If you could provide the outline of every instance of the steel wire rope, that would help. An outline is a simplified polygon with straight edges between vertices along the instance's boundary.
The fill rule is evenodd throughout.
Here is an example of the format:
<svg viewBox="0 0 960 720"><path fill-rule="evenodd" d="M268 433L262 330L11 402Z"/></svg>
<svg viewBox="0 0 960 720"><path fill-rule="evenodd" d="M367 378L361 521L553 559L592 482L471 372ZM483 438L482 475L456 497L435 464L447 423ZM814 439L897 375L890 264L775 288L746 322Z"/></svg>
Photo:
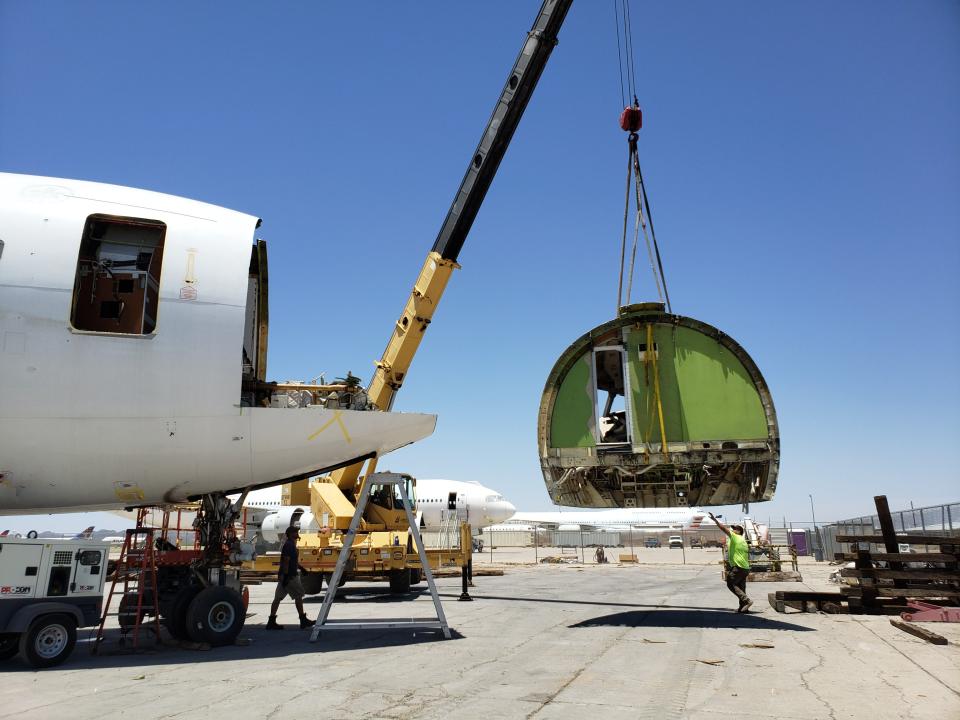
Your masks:
<svg viewBox="0 0 960 720"><path fill-rule="evenodd" d="M631 170L636 173L638 222L643 229L659 299L665 303L667 311L673 313L666 281L662 258L655 232L652 214L640 167L635 138L631 138ZM620 0L620 11L617 13L617 0L614 0L614 8L617 19L616 29L618 52L618 69L620 74L621 102L625 101L623 90L624 63L626 64L627 94L633 98L634 105L638 105L636 93L636 65L634 53L632 30L632 11L629 0ZM620 279L618 291L618 310L621 302L625 258L626 226L629 209L625 208L624 230L621 246L621 256ZM627 304L631 295L633 272L633 256L627 286ZM621 54L619 25L621 17L623 24L623 53ZM649 237L647 233L646 223L649 223ZM628 185L631 178L628 171ZM637 241L635 237L634 255Z"/></svg>
<svg viewBox="0 0 960 720"><path fill-rule="evenodd" d="M672 314L672 309L666 282L664 270L658 243L656 239L652 215L638 159L637 160L636 169L637 177L650 228L650 234L652 238L656 259L658 269L663 289L663 294L667 311Z"/></svg>
<svg viewBox="0 0 960 720"><path fill-rule="evenodd" d="M620 261L617 304L615 310L615 315L619 313L619 309L623 304L623 279L625 264L625 253L629 215L630 193L630 188L632 176L632 156L628 156L625 203L624 210L623 229L621 243Z"/></svg>
<svg viewBox="0 0 960 720"><path fill-rule="evenodd" d="M642 193L642 183L640 173L640 168L637 149L635 143L632 147L631 158L634 164L634 171L636 179L636 199L638 225L637 232L642 227L651 268L657 290L658 298L662 303L665 299L664 296L654 259L654 255L650 236L647 231L647 223L643 213L643 204L641 203ZM634 250L635 255L637 242L635 237Z"/></svg>
<svg viewBox="0 0 960 720"><path fill-rule="evenodd" d="M620 82L621 106L625 105L626 103L624 88L623 67L623 59L621 54L619 13L617 8L618 0L614 0L613 3L614 10L615 28L617 40L618 62L618 66Z"/></svg>
<svg viewBox="0 0 960 720"><path fill-rule="evenodd" d="M628 89L629 96L636 96L636 82L634 62L630 7L629 0L622 0L622 11L624 26L624 42L627 67Z"/></svg>

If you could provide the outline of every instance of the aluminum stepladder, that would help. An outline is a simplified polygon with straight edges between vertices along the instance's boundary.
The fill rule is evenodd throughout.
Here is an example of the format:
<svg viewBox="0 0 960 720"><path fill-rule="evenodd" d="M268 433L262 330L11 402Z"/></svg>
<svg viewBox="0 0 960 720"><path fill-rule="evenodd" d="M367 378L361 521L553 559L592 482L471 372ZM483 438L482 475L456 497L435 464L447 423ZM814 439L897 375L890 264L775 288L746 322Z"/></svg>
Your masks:
<svg viewBox="0 0 960 720"><path fill-rule="evenodd" d="M310 636L310 643L316 642L321 631L384 629L426 629L441 630L446 639L451 639L452 635L448 626L416 520L412 511L412 505L405 485L410 476L385 472L372 474L366 478L348 531L343 535L343 543L334 572L329 581L322 605ZM330 620L328 616L351 553L354 540L372 489L376 485L398 488L420 561L431 595L436 612L436 619L422 618L384 619L374 620Z"/></svg>

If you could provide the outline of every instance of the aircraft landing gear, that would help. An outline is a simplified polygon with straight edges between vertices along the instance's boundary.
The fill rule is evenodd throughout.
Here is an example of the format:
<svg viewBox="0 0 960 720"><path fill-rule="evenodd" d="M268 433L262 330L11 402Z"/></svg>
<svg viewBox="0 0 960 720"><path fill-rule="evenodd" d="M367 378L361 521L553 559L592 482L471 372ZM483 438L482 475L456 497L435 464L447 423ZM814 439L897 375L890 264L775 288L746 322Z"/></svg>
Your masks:
<svg viewBox="0 0 960 720"><path fill-rule="evenodd" d="M174 638L218 646L233 644L245 623L246 607L238 570L234 567L242 559L243 549L234 529L245 494L234 504L222 492L203 496L194 525L202 550L202 556L188 565L162 566L158 568L158 583L165 626Z"/></svg>

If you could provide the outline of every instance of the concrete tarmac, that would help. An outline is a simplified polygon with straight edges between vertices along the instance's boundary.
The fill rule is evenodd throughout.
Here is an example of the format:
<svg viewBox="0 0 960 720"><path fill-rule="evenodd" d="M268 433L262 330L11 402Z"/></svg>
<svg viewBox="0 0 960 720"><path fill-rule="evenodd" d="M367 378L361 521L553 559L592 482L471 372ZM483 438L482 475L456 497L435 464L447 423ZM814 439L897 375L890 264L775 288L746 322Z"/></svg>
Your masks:
<svg viewBox="0 0 960 720"><path fill-rule="evenodd" d="M289 599L281 605L280 620L289 626L282 633L264 630L274 583L251 587L250 615L238 646L194 651L169 644L132 654L118 653L115 628L103 655L90 656L87 629L69 661L57 668L36 672L14 659L0 666L0 718L251 718L504 718L691 719L752 718L812 719L960 718L960 629L955 625L927 624L950 640L948 646L933 646L893 628L886 617L775 613L765 599L774 589L829 589L830 565L803 565L805 583L751 583L747 589L756 602L750 615L735 614L735 598L720 581L717 551L688 551L688 564L679 564L679 550L638 551L642 564L613 564L532 565L533 550L495 551L495 559L527 564L506 565L503 577L476 577L472 602L458 602L460 580L445 577L437 582L455 639L447 641L435 633L385 630L325 633L315 645L308 642L309 631L292 630L297 615ZM382 585L346 584L330 615L335 619L428 617L433 609L424 583L411 596L391 597ZM307 599L308 613L315 617L321 597ZM478 555L477 569L487 561Z"/></svg>

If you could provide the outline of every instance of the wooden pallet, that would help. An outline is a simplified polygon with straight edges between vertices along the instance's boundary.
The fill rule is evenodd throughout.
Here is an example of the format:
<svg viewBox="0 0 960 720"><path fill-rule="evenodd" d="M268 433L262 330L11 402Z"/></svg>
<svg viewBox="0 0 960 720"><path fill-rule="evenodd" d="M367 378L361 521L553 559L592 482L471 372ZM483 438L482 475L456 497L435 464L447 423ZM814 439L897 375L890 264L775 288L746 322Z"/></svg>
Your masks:
<svg viewBox="0 0 960 720"><path fill-rule="evenodd" d="M960 538L949 536L896 535L885 496L875 496L875 501L882 535L838 535L835 540L852 544L849 552L836 554L836 559L855 562L855 568L841 568L840 577L855 579L856 583L841 586L837 593L791 592L771 593L768 597L771 606L780 613L790 608L805 611L877 614L892 614L910 610L907 604L910 598L936 599L955 606L960 594ZM899 553L899 543L922 544L939 548L939 552L915 553ZM871 552L871 545L883 545L884 552ZM882 561L887 567L877 567Z"/></svg>

